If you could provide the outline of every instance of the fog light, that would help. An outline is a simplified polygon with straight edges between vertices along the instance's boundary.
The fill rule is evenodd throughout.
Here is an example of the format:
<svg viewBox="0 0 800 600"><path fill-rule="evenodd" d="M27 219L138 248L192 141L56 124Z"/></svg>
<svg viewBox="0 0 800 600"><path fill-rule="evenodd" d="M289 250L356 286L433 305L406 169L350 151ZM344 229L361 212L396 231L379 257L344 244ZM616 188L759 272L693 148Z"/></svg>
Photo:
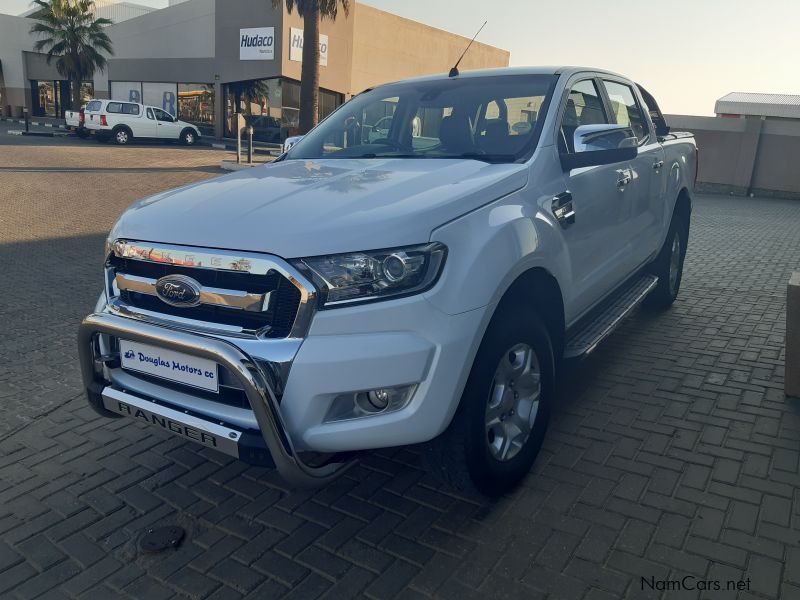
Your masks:
<svg viewBox="0 0 800 600"><path fill-rule="evenodd" d="M372 406L379 410L385 409L389 404L391 392L386 389L375 390L369 391L367 395L369 401Z"/></svg>
<svg viewBox="0 0 800 600"><path fill-rule="evenodd" d="M353 392L339 395L334 398L328 410L324 421L329 422L346 420L380 414L384 414L401 409L408 405L416 389L416 384Z"/></svg>

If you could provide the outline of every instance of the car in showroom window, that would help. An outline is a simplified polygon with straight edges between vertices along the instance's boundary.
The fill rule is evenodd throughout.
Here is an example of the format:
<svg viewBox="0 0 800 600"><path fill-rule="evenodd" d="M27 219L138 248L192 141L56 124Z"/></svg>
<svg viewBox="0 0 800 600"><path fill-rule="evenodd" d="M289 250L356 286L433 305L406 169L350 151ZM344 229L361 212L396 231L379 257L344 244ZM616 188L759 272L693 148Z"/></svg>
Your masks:
<svg viewBox="0 0 800 600"><path fill-rule="evenodd" d="M541 127L537 115L544 114L556 78L550 75L506 76L487 78L437 79L389 84L360 94L333 113L292 148L283 159L354 158L429 158L433 159L472 158L489 162L514 162L524 159L535 148Z"/></svg>

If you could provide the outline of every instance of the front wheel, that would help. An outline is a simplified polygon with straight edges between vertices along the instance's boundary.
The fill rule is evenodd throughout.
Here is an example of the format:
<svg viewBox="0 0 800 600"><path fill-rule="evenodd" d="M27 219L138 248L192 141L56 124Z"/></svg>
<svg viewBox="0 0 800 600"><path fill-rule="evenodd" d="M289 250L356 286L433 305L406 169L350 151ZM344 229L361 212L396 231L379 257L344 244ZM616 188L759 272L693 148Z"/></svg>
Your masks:
<svg viewBox="0 0 800 600"><path fill-rule="evenodd" d="M656 259L651 265L650 271L659 278L656 288L645 299L645 306L657 309L665 309L672 305L679 292L681 283L688 239L688 226L679 215L675 214L673 218L664 244Z"/></svg>
<svg viewBox="0 0 800 600"><path fill-rule="evenodd" d="M186 130L181 135L181 143L186 146L191 146L195 144L197 140L197 137L194 131Z"/></svg>
<svg viewBox="0 0 800 600"><path fill-rule="evenodd" d="M516 486L528 473L541 447L549 418L551 398L554 392L554 357L549 332L536 315L526 315L524 306L507 306L492 321L477 354L456 414L447 430L426 446L423 456L434 475L457 489L474 489L488 496L499 496Z"/></svg>

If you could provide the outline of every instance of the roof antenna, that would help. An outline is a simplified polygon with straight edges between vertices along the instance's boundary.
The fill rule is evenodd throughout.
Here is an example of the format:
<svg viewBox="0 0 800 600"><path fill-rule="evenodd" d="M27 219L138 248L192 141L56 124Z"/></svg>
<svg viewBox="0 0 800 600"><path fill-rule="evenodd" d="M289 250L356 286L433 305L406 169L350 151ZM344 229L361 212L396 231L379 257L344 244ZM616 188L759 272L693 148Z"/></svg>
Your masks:
<svg viewBox="0 0 800 600"><path fill-rule="evenodd" d="M489 21L485 21L470 41L466 48L454 66L450 69L448 77L454 77L459 75L458 66L463 58L478 35L487 23Z"/></svg>

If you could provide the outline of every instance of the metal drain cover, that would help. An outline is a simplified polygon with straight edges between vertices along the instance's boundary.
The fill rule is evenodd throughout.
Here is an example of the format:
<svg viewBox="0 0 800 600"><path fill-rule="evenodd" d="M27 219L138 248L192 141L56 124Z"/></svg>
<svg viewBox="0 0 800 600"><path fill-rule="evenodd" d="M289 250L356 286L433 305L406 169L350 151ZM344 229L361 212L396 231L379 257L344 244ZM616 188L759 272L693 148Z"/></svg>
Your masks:
<svg viewBox="0 0 800 600"><path fill-rule="evenodd" d="M139 539L139 547L141 551L149 553L159 552L168 548L173 548L178 546L185 535L185 530L177 526L168 526L152 529L148 529L144 535Z"/></svg>

